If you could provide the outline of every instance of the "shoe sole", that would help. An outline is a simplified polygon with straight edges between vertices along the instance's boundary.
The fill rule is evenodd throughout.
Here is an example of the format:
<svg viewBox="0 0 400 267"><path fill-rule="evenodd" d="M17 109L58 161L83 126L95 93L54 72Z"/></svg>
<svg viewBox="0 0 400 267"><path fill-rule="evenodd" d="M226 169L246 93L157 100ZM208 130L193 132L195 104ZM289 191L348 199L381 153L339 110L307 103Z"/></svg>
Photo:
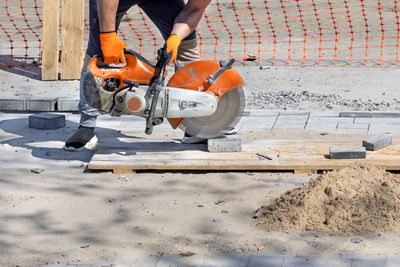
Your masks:
<svg viewBox="0 0 400 267"><path fill-rule="evenodd" d="M64 145L63 149L70 152L76 152L83 151L81 150L92 148L96 143L97 145L98 140L96 136L94 136L87 144L79 148L69 147L68 147Z"/></svg>

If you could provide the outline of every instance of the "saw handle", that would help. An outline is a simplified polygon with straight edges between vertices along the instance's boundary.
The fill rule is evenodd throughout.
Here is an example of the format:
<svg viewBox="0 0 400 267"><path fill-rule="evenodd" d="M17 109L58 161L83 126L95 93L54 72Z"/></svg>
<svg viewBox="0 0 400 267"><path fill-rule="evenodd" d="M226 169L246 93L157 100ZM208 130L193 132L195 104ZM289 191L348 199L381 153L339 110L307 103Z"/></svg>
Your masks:
<svg viewBox="0 0 400 267"><path fill-rule="evenodd" d="M146 95L147 98L153 96L150 107L150 109L146 110L145 113L147 115L146 120L146 126L145 133L149 135L152 134L154 123L154 117L159 95L161 90L163 89L165 69L172 57L172 52L168 53L165 46L158 50L157 62L156 64L155 71L154 75L150 81L148 89Z"/></svg>

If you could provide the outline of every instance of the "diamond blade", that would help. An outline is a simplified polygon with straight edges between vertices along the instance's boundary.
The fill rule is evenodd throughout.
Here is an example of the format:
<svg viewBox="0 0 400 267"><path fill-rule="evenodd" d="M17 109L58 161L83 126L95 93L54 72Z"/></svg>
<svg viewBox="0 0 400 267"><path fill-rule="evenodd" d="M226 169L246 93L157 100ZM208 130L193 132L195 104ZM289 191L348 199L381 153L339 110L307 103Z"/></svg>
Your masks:
<svg viewBox="0 0 400 267"><path fill-rule="evenodd" d="M217 110L210 116L190 118L185 118L179 126L187 134L200 138L208 139L220 136L233 129L242 117L245 106L245 99L244 92L242 87L236 87L225 93L219 100Z"/></svg>

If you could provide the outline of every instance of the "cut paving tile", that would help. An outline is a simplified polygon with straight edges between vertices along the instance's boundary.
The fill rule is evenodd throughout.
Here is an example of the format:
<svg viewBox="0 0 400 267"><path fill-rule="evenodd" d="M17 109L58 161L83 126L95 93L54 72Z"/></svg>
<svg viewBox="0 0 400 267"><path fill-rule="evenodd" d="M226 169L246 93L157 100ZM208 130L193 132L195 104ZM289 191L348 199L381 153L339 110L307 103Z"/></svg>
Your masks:
<svg viewBox="0 0 400 267"><path fill-rule="evenodd" d="M237 134L233 135L227 135L221 136L217 138L212 139L208 139L207 143L208 145L208 151L212 153L229 152L241 152L242 150L242 139L241 135Z"/></svg>
<svg viewBox="0 0 400 267"><path fill-rule="evenodd" d="M392 137L389 135L376 135L364 140L363 141L363 146L368 150L375 151L379 149L383 148L392 144Z"/></svg>
<svg viewBox="0 0 400 267"><path fill-rule="evenodd" d="M330 147L329 152L330 150L330 159L362 159L366 158L366 151L365 147Z"/></svg>
<svg viewBox="0 0 400 267"><path fill-rule="evenodd" d="M271 130L274 125L276 121L277 117L246 117L248 118L244 118L244 123L242 129L243 130L249 130L262 131Z"/></svg>

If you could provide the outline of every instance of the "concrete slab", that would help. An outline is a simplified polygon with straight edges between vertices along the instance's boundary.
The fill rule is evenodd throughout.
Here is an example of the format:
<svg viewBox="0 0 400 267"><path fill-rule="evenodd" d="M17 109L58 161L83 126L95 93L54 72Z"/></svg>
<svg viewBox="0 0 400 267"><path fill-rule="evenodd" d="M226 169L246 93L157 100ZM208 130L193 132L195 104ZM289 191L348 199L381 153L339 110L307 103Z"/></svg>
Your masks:
<svg viewBox="0 0 400 267"><path fill-rule="evenodd" d="M239 267L243 267L247 266L249 260L249 256L248 255L244 255L242 256L223 256L205 259L204 260L202 264L199 266L204 267L233 267L231 266Z"/></svg>
<svg viewBox="0 0 400 267"><path fill-rule="evenodd" d="M400 118L355 118L354 124L355 123L364 123L377 124L375 123L382 124L400 124Z"/></svg>
<svg viewBox="0 0 400 267"><path fill-rule="evenodd" d="M249 116L254 117L261 117L278 116L280 113L280 111L276 110L248 110L249 112Z"/></svg>
<svg viewBox="0 0 400 267"><path fill-rule="evenodd" d="M0 110L7 111L26 111L26 97L14 96L10 97L0 97Z"/></svg>
<svg viewBox="0 0 400 267"><path fill-rule="evenodd" d="M278 256L258 255L251 255L249 260L248 267L279 267L283 266L285 256Z"/></svg>
<svg viewBox="0 0 400 267"><path fill-rule="evenodd" d="M57 110L60 111L78 111L79 98L75 97L59 97L57 101Z"/></svg>
<svg viewBox="0 0 400 267"><path fill-rule="evenodd" d="M282 265L282 267L318 267L322 266L327 267L351 267L351 264L347 263L339 256L327 256L325 255L324 257L306 256L285 257L285 259Z"/></svg>
<svg viewBox="0 0 400 267"><path fill-rule="evenodd" d="M341 112L333 111L311 111L310 114L310 118L313 117L339 117L340 113Z"/></svg>
<svg viewBox="0 0 400 267"><path fill-rule="evenodd" d="M379 134L387 134L400 135L400 125L384 124L370 124L370 127L368 131L368 134L374 134L372 135Z"/></svg>
<svg viewBox="0 0 400 267"><path fill-rule="evenodd" d="M392 144L392 137L389 135L376 135L364 140L363 141L363 146L368 150L375 151L379 149L383 148Z"/></svg>
<svg viewBox="0 0 400 267"><path fill-rule="evenodd" d="M400 112L378 112L376 113L371 113L371 118L400 118Z"/></svg>
<svg viewBox="0 0 400 267"><path fill-rule="evenodd" d="M343 123L350 124L354 123L355 118L351 117L309 117L307 123L318 122L320 122L328 124L328 123L331 124Z"/></svg>
<svg viewBox="0 0 400 267"><path fill-rule="evenodd" d="M370 112L340 112L339 116L342 117L348 117L365 118L369 118L370 116Z"/></svg>
<svg viewBox="0 0 400 267"><path fill-rule="evenodd" d="M332 147L328 150L330 151L330 159L361 159L366 158L366 151L365 147Z"/></svg>
<svg viewBox="0 0 400 267"><path fill-rule="evenodd" d="M337 129L367 129L369 128L369 124L350 124L344 123L340 123L337 125Z"/></svg>
<svg viewBox="0 0 400 267"><path fill-rule="evenodd" d="M343 261L348 264L351 264L351 267L372 267L383 266L387 266L388 260L387 256L385 255L357 255L351 256L343 255L342 258Z"/></svg>
<svg viewBox="0 0 400 267"><path fill-rule="evenodd" d="M39 98L33 97L35 98L28 98L26 101L26 109L29 111L41 111L48 112L55 111L56 109L57 98Z"/></svg>
<svg viewBox="0 0 400 267"><path fill-rule="evenodd" d="M208 147L208 151L212 153L231 152L241 152L242 150L242 139L241 135L236 134L234 135L227 135L221 136L217 138L212 139L208 139L208 143L207 141Z"/></svg>
<svg viewBox="0 0 400 267"><path fill-rule="evenodd" d="M271 130L276 122L277 118L276 116L273 116L269 117L248 117L244 118L244 121L242 129L245 130L249 130L262 131Z"/></svg>
<svg viewBox="0 0 400 267"><path fill-rule="evenodd" d="M64 115L45 113L41 113L29 116L29 127L32 128L43 130L53 130L65 127L65 117Z"/></svg>

